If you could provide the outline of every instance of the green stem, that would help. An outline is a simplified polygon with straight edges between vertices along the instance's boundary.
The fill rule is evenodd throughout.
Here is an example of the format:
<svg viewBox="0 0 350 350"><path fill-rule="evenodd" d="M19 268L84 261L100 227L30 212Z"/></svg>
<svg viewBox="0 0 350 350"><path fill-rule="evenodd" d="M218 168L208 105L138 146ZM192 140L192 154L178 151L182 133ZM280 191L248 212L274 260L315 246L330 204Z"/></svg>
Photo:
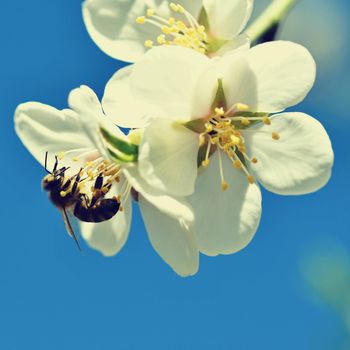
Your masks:
<svg viewBox="0 0 350 350"><path fill-rule="evenodd" d="M278 24L282 20L283 20L290 10L296 4L297 0L274 0L266 9L249 27L246 32L250 38L252 42L255 42L267 32L274 26Z"/></svg>

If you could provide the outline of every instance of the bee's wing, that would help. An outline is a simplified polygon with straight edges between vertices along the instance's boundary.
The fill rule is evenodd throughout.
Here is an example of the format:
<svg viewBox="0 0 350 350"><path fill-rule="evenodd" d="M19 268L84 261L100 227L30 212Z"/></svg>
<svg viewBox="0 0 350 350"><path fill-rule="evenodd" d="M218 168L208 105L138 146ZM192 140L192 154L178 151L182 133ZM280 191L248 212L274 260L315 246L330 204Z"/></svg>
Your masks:
<svg viewBox="0 0 350 350"><path fill-rule="evenodd" d="M67 231L70 236L72 237L76 244L79 250L82 251L81 247L80 246L79 242L76 235L75 234L69 219L67 212L65 208L62 208L61 212L64 223Z"/></svg>

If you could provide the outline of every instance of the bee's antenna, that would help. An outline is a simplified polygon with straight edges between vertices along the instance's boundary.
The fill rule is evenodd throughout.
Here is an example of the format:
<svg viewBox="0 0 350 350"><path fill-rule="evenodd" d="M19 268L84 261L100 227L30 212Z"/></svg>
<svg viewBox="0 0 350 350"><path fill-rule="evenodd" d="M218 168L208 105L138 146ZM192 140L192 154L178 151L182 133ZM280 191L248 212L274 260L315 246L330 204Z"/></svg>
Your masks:
<svg viewBox="0 0 350 350"><path fill-rule="evenodd" d="M45 156L45 169L47 173L52 174L52 172L50 172L47 168L48 153L48 151L46 151Z"/></svg>

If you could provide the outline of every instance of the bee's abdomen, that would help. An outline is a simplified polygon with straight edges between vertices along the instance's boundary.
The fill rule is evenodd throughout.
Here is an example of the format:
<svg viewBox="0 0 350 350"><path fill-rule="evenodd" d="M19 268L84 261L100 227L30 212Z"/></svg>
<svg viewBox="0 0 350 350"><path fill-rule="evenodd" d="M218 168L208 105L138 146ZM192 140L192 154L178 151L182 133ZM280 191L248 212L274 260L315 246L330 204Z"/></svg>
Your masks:
<svg viewBox="0 0 350 350"><path fill-rule="evenodd" d="M103 199L90 208L86 207L82 202L78 202L75 206L74 211L74 215L80 220L86 222L94 222L96 223L105 221L111 219L118 211L120 206L119 202L115 199Z"/></svg>

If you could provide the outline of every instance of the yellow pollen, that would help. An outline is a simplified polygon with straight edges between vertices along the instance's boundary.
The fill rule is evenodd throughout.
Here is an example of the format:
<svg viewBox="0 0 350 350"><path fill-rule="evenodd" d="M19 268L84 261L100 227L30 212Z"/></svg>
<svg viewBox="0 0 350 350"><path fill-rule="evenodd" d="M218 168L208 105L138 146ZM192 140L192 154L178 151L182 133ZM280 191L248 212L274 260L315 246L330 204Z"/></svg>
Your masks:
<svg viewBox="0 0 350 350"><path fill-rule="evenodd" d="M247 179L250 184L254 184L255 182L255 180L253 176L252 175L248 175L250 176L247 176Z"/></svg>
<svg viewBox="0 0 350 350"><path fill-rule="evenodd" d="M149 8L147 11L147 15L148 17L152 17L155 13L154 9Z"/></svg>
<svg viewBox="0 0 350 350"><path fill-rule="evenodd" d="M215 108L215 113L219 116L223 116L225 113L224 109L222 107L220 108Z"/></svg>
<svg viewBox="0 0 350 350"><path fill-rule="evenodd" d="M264 124L266 125L270 125L271 123L270 119L268 118L270 117L264 116L266 117L262 117L264 118L262 119Z"/></svg>
<svg viewBox="0 0 350 350"><path fill-rule="evenodd" d="M59 160L65 159L64 158L66 154L65 152L60 152L57 156Z"/></svg>
<svg viewBox="0 0 350 350"><path fill-rule="evenodd" d="M93 180L94 179L94 175L92 170L89 170L87 173L90 179Z"/></svg>
<svg viewBox="0 0 350 350"><path fill-rule="evenodd" d="M144 24L146 22L146 18L143 16L138 17L136 19L136 23L139 24Z"/></svg>
<svg viewBox="0 0 350 350"><path fill-rule="evenodd" d="M235 106L237 111L247 111L249 110L249 106L245 104L239 103L238 102Z"/></svg>
<svg viewBox="0 0 350 350"><path fill-rule="evenodd" d="M123 212L124 210L123 206L120 206L119 209L120 212Z"/></svg>
<svg viewBox="0 0 350 350"><path fill-rule="evenodd" d="M158 44L162 45L166 43L166 39L164 34L162 34L158 36L157 39Z"/></svg>
<svg viewBox="0 0 350 350"><path fill-rule="evenodd" d="M172 26L176 23L176 21L174 17L170 17L168 20L169 25Z"/></svg>
<svg viewBox="0 0 350 350"><path fill-rule="evenodd" d="M153 46L153 41L151 40L146 40L144 43L145 47L150 48Z"/></svg>
<svg viewBox="0 0 350 350"><path fill-rule="evenodd" d="M171 33L171 28L168 26L164 25L162 28L162 32L167 35Z"/></svg>
<svg viewBox="0 0 350 350"><path fill-rule="evenodd" d="M210 162L209 159L206 159L202 161L202 166L204 167L208 167Z"/></svg>
<svg viewBox="0 0 350 350"><path fill-rule="evenodd" d="M219 138L218 137L214 137L210 139L212 144L217 144L219 142Z"/></svg>
<svg viewBox="0 0 350 350"><path fill-rule="evenodd" d="M237 169L241 169L242 167L241 161L237 159L237 161L236 159L233 163L233 166Z"/></svg>
<svg viewBox="0 0 350 350"><path fill-rule="evenodd" d="M66 197L67 193L66 191L60 191L60 195L62 198Z"/></svg>
<svg viewBox="0 0 350 350"><path fill-rule="evenodd" d="M258 162L257 158L253 157L255 158L252 158L251 162L254 164L258 163Z"/></svg>
<svg viewBox="0 0 350 350"><path fill-rule="evenodd" d="M213 125L210 123L206 123L205 126L207 132L211 132L213 129Z"/></svg>
<svg viewBox="0 0 350 350"><path fill-rule="evenodd" d="M248 126L249 124L250 126L250 120L247 118L242 118L241 121L242 125Z"/></svg>
<svg viewBox="0 0 350 350"><path fill-rule="evenodd" d="M221 184L221 187L222 191L226 191L229 187L229 184L227 182L223 181Z"/></svg>
<svg viewBox="0 0 350 350"><path fill-rule="evenodd" d="M71 159L75 162L76 162L80 159L78 157L74 157Z"/></svg>
<svg viewBox="0 0 350 350"><path fill-rule="evenodd" d="M234 135L232 135L230 136L231 142L233 145L239 145L241 143L241 139L238 137Z"/></svg>
<svg viewBox="0 0 350 350"><path fill-rule="evenodd" d="M276 132L273 132L272 134L272 138L275 140L279 140L280 139L280 135Z"/></svg>
<svg viewBox="0 0 350 350"><path fill-rule="evenodd" d="M178 6L174 3L170 3L169 6L172 11L176 12L180 11L179 10Z"/></svg>
<svg viewBox="0 0 350 350"><path fill-rule="evenodd" d="M93 163L92 161L88 161L85 163L86 167L90 167L94 164Z"/></svg>

